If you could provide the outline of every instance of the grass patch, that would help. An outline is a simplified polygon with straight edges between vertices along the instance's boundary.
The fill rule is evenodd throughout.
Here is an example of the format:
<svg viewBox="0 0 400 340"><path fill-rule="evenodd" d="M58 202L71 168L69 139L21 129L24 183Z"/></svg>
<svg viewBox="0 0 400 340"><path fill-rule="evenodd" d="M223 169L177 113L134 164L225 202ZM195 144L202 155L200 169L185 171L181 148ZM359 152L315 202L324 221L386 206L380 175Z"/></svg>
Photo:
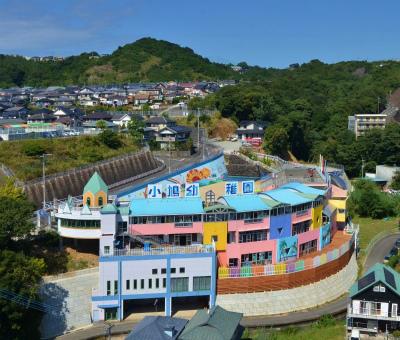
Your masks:
<svg viewBox="0 0 400 340"><path fill-rule="evenodd" d="M320 320L308 326L302 327L295 327L291 326L281 330L274 330L266 328L250 329L246 329L241 339L262 340L289 340L293 339L300 340L319 340L323 339L336 340L342 340L345 336L346 331L345 328L345 320L334 320L331 316L321 317Z"/></svg>
<svg viewBox="0 0 400 340"><path fill-rule="evenodd" d="M46 173L50 174L85 165L138 150L138 146L134 144L131 138L123 136L120 137L122 143L119 147L114 149L107 146L96 136L78 136L80 137L46 139L11 141L4 141L0 143L0 162L3 163L13 171L18 179L25 181L36 178L41 176L42 170L42 166L40 154L45 153L53 154L46 159Z"/></svg>

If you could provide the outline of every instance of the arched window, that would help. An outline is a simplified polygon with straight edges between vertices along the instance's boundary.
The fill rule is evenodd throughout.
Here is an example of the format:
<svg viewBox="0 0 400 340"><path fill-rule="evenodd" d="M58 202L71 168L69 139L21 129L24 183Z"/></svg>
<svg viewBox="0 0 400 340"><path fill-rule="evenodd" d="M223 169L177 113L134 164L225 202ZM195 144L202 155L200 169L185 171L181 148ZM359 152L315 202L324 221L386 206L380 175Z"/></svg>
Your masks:
<svg viewBox="0 0 400 340"><path fill-rule="evenodd" d="M100 197L98 199L98 206L103 206L103 199L104 198Z"/></svg>
<svg viewBox="0 0 400 340"><path fill-rule="evenodd" d="M86 199L86 203L89 207L91 205L91 201L90 197L87 197Z"/></svg>

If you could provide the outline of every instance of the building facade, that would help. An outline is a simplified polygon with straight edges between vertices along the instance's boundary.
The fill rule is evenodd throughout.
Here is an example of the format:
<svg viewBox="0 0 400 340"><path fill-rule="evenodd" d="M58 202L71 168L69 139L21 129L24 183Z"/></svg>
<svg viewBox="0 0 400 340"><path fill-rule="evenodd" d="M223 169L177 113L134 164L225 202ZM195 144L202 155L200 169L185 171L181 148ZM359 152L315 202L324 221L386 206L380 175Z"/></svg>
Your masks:
<svg viewBox="0 0 400 340"><path fill-rule="evenodd" d="M366 131L376 128L383 129L385 128L387 121L387 114L356 114L353 116L348 116L348 130L353 131L357 138L360 136L364 135Z"/></svg>

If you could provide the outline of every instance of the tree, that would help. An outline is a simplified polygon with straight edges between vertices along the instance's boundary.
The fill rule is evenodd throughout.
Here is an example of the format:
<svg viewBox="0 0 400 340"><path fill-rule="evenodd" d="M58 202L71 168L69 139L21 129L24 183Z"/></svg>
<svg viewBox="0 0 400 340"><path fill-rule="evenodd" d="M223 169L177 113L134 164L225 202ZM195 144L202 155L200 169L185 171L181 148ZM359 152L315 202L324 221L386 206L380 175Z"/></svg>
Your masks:
<svg viewBox="0 0 400 340"><path fill-rule="evenodd" d="M104 129L98 136L99 141L105 145L112 149L117 149L121 147L122 146L122 142L119 135L115 132L109 129Z"/></svg>
<svg viewBox="0 0 400 340"><path fill-rule="evenodd" d="M395 190L400 190L400 171L396 171L393 177L390 187Z"/></svg>
<svg viewBox="0 0 400 340"><path fill-rule="evenodd" d="M266 129L264 139L264 148L266 151L268 153L282 157L286 157L289 147L289 138L287 132L283 127L277 126L271 126Z"/></svg>
<svg viewBox="0 0 400 340"><path fill-rule="evenodd" d="M100 120L96 122L96 128L103 130L105 130L107 127L107 122L103 120Z"/></svg>
<svg viewBox="0 0 400 340"><path fill-rule="evenodd" d="M144 122L134 117L133 116L129 122L128 122L127 126L128 132L134 142L135 143L139 143L143 140L144 126L145 128Z"/></svg>
<svg viewBox="0 0 400 340"><path fill-rule="evenodd" d="M10 246L12 242L19 238L23 238L30 234L34 227L33 223L31 221L34 209L33 205L27 200L25 196L16 197L8 194L6 191L1 193L5 196L0 196L0 220L2 221L0 224L0 244L3 249Z"/></svg>
<svg viewBox="0 0 400 340"><path fill-rule="evenodd" d="M14 252L9 250L4 250L0 252L0 289L11 294L17 294L23 300L29 302L29 300L38 301L40 300L38 292L42 276L45 271L45 265L43 260L28 257L21 253ZM0 338L5 339L40 339L39 328L42 316L42 312L29 307L29 305L23 306L2 298L0 300Z"/></svg>

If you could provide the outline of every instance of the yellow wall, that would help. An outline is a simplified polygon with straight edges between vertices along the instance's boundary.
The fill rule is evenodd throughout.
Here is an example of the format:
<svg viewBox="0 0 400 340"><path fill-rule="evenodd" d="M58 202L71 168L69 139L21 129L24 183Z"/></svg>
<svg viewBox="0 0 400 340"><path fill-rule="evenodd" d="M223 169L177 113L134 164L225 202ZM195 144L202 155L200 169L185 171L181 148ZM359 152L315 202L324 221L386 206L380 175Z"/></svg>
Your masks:
<svg viewBox="0 0 400 340"><path fill-rule="evenodd" d="M337 222L346 222L346 217L347 213L346 206L347 200L337 199L331 199L330 198L329 203L337 209ZM344 209L345 211L344 213L339 212L339 209Z"/></svg>
<svg viewBox="0 0 400 340"><path fill-rule="evenodd" d="M311 229L316 229L321 227L322 225L322 217L323 205L320 205L320 206L312 208L312 220Z"/></svg>
<svg viewBox="0 0 400 340"><path fill-rule="evenodd" d="M206 244L212 244L212 236L216 236L218 237L218 241L216 243L216 250L219 251L226 250L227 242L227 222L205 222L203 225L204 230L203 231L203 243Z"/></svg>
<svg viewBox="0 0 400 340"><path fill-rule="evenodd" d="M86 192L83 196L83 204L86 204L87 198L90 198L90 207L98 207L98 201L99 197L102 197L103 199L103 205L106 205L107 203L107 196L105 192L101 191L100 191L94 195L90 192Z"/></svg>
<svg viewBox="0 0 400 340"><path fill-rule="evenodd" d="M226 182L222 181L220 182L219 182L204 186L200 187L200 195L203 200L205 200L207 191L211 190L214 192L216 201L219 197L225 195L225 183Z"/></svg>

